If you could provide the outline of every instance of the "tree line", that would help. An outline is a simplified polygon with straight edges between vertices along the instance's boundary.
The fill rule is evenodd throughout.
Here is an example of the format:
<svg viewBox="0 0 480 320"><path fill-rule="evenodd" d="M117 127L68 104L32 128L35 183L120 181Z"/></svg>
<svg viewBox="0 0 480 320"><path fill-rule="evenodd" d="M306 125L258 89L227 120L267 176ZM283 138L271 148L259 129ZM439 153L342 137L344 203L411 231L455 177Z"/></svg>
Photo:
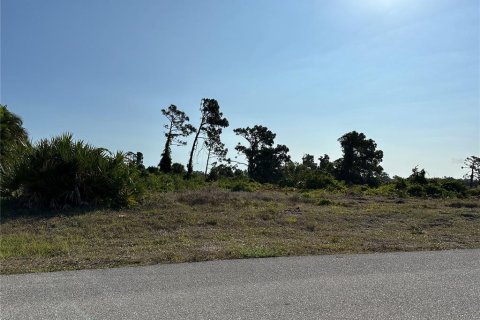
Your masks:
<svg viewBox="0 0 480 320"><path fill-rule="evenodd" d="M199 121L197 126L191 125L189 116L173 104L161 111L166 121L164 125L165 142L158 166L145 168L141 152L113 153L106 149L93 146L80 140L75 141L70 133L32 143L29 139L20 117L9 111L6 106L0 105L1 132L0 143L0 191L2 199L16 199L29 206L59 207L88 204L104 204L110 206L127 206L140 200L144 190L171 190L181 186L190 187L210 181L230 181L230 190L251 190L244 183L269 183L284 187L304 189L315 189L344 190L350 186L383 187L386 194L436 197L447 196L466 196L466 182L452 178L442 179L427 179L425 169L413 168L410 176L406 178L396 177L390 178L381 165L383 154L374 140L367 138L364 133L353 131L344 134L338 139L342 152L342 157L332 161L326 153L317 159L311 154L304 154L301 163L292 162L287 145L275 143L276 134L266 127L258 124L251 127L236 128L232 131L243 140L235 146L235 151L246 158L246 163L227 157L228 151L221 138L223 131L229 127L229 120L222 114L217 99L201 99ZM480 157L472 156L466 158L462 168L466 170L465 180L472 188L477 185L480 178ZM187 147L187 137L194 135L185 166L172 160L172 147ZM206 165L202 172L194 171L193 158L196 152L201 149L207 153ZM470 191L479 196L479 188Z"/></svg>
<svg viewBox="0 0 480 320"><path fill-rule="evenodd" d="M221 111L217 100L205 98L201 100L200 115L200 123L197 129L190 122L190 118L174 104L165 109L162 109L162 113L167 120L165 135L166 141L159 165L160 172L168 173L172 171L171 146L186 146L185 138L194 133L194 137L187 166L186 176L191 177L193 170L193 156L200 142L208 153L205 174L207 176L211 159L215 158L215 164L220 163L220 170L229 171L228 166L235 168L239 162L226 157L228 151L221 139L222 130L228 127L229 123ZM377 145L374 140L368 138L362 133L351 131L338 139L344 156L332 162L327 154L318 159L320 164L315 163L314 155L306 154L303 158L303 165L310 169L334 176L338 180L344 181L348 184L367 184L371 186L378 185L382 179L386 176L381 165L383 158L383 152L377 149ZM263 125L254 125L253 127L237 128L232 131L246 140L242 143L238 143L234 150L246 157L246 170L249 177L260 182L279 182L282 177L282 172L292 161L288 153L290 149L285 145L275 143L276 134Z"/></svg>
<svg viewBox="0 0 480 320"><path fill-rule="evenodd" d="M232 131L246 140L242 143L238 143L235 150L246 158L247 164L227 158L228 150L221 140L222 131L229 126L229 122L220 110L219 102L215 99L203 98L200 105L200 123L197 129L190 122L190 118L176 106L172 104L168 108L160 110L167 120L165 135L166 143L158 167L161 172L168 173L173 172L182 174L184 166L179 163L172 163L171 152L171 146L186 146L186 137L195 134L189 155L186 173L186 177L190 178L193 173L193 157L200 143L207 153L207 158L204 176L214 178L221 176L230 177L241 174L237 165L245 165L247 177L262 183L277 183L289 185L296 185L288 181L289 177L297 171L307 170L341 181L349 185L361 185L376 186L392 180L380 165L383 159L383 151L378 149L375 141L367 138L364 133L353 131L346 133L338 139L342 150L342 157L331 162L329 155L325 154L319 157L317 163L313 155L307 153L303 156L301 165L293 163L289 154L289 148L285 145L275 143L276 134L263 125L254 125L253 127L237 128ZM466 158L463 168L470 170L465 176L471 188L480 177L480 157L472 156ZM414 167L411 174L408 178L412 181L419 181L419 176L425 177L426 173L425 169ZM151 167L152 172L156 169Z"/></svg>

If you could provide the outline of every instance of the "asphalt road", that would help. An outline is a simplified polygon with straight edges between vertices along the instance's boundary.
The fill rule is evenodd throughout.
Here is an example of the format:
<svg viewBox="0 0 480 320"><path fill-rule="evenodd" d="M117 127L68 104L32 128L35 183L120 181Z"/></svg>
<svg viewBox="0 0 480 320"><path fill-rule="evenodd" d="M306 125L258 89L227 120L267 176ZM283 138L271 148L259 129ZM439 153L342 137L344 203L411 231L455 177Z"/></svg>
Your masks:
<svg viewBox="0 0 480 320"><path fill-rule="evenodd" d="M100 270L92 270L1 276L1 319L218 319L441 319L480 319L480 250L461 250L455 251L297 257L239 260L148 266Z"/></svg>

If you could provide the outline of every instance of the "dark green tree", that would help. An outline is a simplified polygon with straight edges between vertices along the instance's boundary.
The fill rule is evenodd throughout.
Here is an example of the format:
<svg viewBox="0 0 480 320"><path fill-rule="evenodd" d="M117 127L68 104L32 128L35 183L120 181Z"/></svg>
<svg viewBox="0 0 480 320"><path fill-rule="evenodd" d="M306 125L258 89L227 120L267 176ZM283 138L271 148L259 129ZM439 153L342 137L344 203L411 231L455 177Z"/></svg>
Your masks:
<svg viewBox="0 0 480 320"><path fill-rule="evenodd" d="M208 177L209 180L212 181L218 180L220 178L233 178L235 175L235 169L237 169L233 166L224 164L219 164L221 165L215 166L210 170Z"/></svg>
<svg viewBox="0 0 480 320"><path fill-rule="evenodd" d="M206 142L210 148L214 148L215 143L209 139L215 138L219 141L222 128L229 127L229 123L227 119L223 117L223 113L220 111L220 107L216 99L205 98L201 100L201 105L200 109L201 115L200 121L192 146L187 167L187 177L191 177L193 170L193 158L199 139L203 139L205 144Z"/></svg>
<svg viewBox="0 0 480 320"><path fill-rule="evenodd" d="M377 145L373 139L366 139L365 134L353 131L344 135L338 139L341 145L344 156L336 161L336 175L338 179L350 184L367 184L373 186L379 183L378 179L384 169L380 166L383 158L383 151L376 149Z"/></svg>
<svg viewBox="0 0 480 320"><path fill-rule="evenodd" d="M288 154L289 149L284 145L279 145L273 147L276 134L265 127L260 125L257 125L252 128L238 128L233 131L237 134L241 136L247 140L248 144L247 146L242 145L239 143L235 148L239 153L243 153L247 159L248 165L247 173L250 177L260 182L276 182L281 176L281 171L282 167L285 163L290 162L290 157Z"/></svg>
<svg viewBox="0 0 480 320"><path fill-rule="evenodd" d="M418 165L412 169L412 173L408 178L408 180L414 183L423 184L427 184L428 182L426 178L426 173L425 169L418 170Z"/></svg>
<svg viewBox="0 0 480 320"><path fill-rule="evenodd" d="M143 163L143 159L144 157L142 152L137 152L136 155L136 163L137 167L141 169L145 169L145 167Z"/></svg>
<svg viewBox="0 0 480 320"><path fill-rule="evenodd" d="M175 174L183 174L185 173L185 169L184 165L183 165L179 163L173 163L171 172Z"/></svg>
<svg viewBox="0 0 480 320"><path fill-rule="evenodd" d="M235 148L239 153L243 153L247 159L248 166L247 169L249 176L253 175L256 168L256 164L255 159L258 155L260 150L264 148L270 148L273 146L276 135L266 127L260 125L256 125L252 128L249 127L245 128L238 128L233 131L237 134L241 136L247 140L249 146L244 146L239 143Z"/></svg>
<svg viewBox="0 0 480 320"><path fill-rule="evenodd" d="M162 109L162 113L167 119L169 123L164 126L166 130L165 134L166 140L164 149L159 165L161 171L166 173L171 171L172 162L171 153L171 145L183 146L187 143L181 138L185 138L197 130L193 126L188 124L189 118L184 112L180 110L174 105L170 105L167 109Z"/></svg>
<svg viewBox="0 0 480 320"><path fill-rule="evenodd" d="M313 169L303 164L300 164L291 162L282 167L282 177L279 183L282 186L292 187L304 189L319 189L329 187L335 187L335 179L329 174L325 173L318 169Z"/></svg>
<svg viewBox="0 0 480 320"><path fill-rule="evenodd" d="M131 166L134 166L141 170L145 169L144 165L143 164L143 153L141 152L132 152L130 151L125 154L125 159L127 163Z"/></svg>
<svg viewBox="0 0 480 320"><path fill-rule="evenodd" d="M330 156L329 158L328 154L324 154L324 156L320 156L318 160L319 160L319 168L321 172L326 173L332 174L334 170L334 166L332 162L330 162Z"/></svg>
<svg viewBox="0 0 480 320"><path fill-rule="evenodd" d="M312 169L312 170L317 169L317 164L315 163L315 159L313 155L307 154L305 154L302 158L302 164L306 167Z"/></svg>
<svg viewBox="0 0 480 320"><path fill-rule="evenodd" d="M290 161L290 156L288 155L289 149L286 145L278 145L275 147L269 148L265 148L261 149L255 159L256 163L256 169L254 172L253 178L263 183L268 182L277 182L281 177L282 169L284 165Z"/></svg>
<svg viewBox="0 0 480 320"><path fill-rule="evenodd" d="M225 144L221 142L220 136L222 132L222 128L211 128L211 130L207 131L207 139L205 139L204 144L208 152L206 165L205 172L205 178L208 174L209 165L216 166L218 162L228 161L226 158L228 150L225 146ZM216 161L210 164L210 159L216 159Z"/></svg>
<svg viewBox="0 0 480 320"><path fill-rule="evenodd" d="M163 151L161 159L158 166L159 166L161 172L163 172L167 173L171 172L172 166L171 149L169 144L167 147L167 142L164 150L165 151Z"/></svg>
<svg viewBox="0 0 480 320"><path fill-rule="evenodd" d="M474 186L474 181L476 180L480 180L480 157L474 156L468 156L464 161L464 165L466 166L462 166L462 169L468 169L469 171L470 172L466 173L464 177L469 179L470 184L470 188Z"/></svg>
<svg viewBox="0 0 480 320"><path fill-rule="evenodd" d="M0 120L1 124L0 139L0 181L2 194L4 192L5 186L9 184L9 180L11 180L14 169L21 159L31 146L28 138L28 134L24 127L21 118L8 110L6 105L0 105Z"/></svg>

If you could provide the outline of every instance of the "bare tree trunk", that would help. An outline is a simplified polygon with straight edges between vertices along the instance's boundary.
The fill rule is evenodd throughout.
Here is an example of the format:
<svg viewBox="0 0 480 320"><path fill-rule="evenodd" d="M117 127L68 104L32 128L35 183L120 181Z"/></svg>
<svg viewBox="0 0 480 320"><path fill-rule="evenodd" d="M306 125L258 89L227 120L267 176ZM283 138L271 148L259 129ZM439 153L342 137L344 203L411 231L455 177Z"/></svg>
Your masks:
<svg viewBox="0 0 480 320"><path fill-rule="evenodd" d="M209 165L209 161L211 153L211 149L209 149L208 152L207 161L205 171L205 178L207 178L208 169Z"/></svg>
<svg viewBox="0 0 480 320"><path fill-rule="evenodd" d="M202 129L203 123L203 121L202 121L197 132L195 136L190 154L189 161L187 167L187 176L189 179L192 175L193 171L193 157L196 147L200 133Z"/></svg>
<svg viewBox="0 0 480 320"><path fill-rule="evenodd" d="M474 167L472 164L472 169L470 177L470 188L473 188L474 172Z"/></svg>

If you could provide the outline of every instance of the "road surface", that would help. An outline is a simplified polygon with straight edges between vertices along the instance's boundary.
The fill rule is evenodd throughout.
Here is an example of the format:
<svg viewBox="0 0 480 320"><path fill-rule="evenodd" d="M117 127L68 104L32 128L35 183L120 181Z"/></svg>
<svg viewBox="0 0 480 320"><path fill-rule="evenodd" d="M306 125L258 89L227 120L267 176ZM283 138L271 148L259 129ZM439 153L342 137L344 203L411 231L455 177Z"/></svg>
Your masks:
<svg viewBox="0 0 480 320"><path fill-rule="evenodd" d="M480 250L460 250L454 251L296 257L222 261L120 268L1 276L1 319L194 319L382 319L480 319Z"/></svg>

